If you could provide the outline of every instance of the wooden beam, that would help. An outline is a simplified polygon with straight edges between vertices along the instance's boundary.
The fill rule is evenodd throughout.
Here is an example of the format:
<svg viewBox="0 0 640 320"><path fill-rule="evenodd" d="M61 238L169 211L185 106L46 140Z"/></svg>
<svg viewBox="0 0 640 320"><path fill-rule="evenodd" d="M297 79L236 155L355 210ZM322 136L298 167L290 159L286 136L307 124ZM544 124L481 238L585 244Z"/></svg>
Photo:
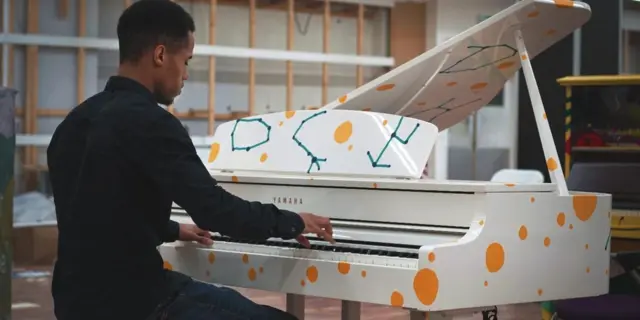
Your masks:
<svg viewBox="0 0 640 320"><path fill-rule="evenodd" d="M82 103L85 99L85 80L86 56L86 52L85 48L78 48L77 51L77 95L76 99L78 104ZM77 0L78 37L86 37L86 15L87 11L86 4L86 0Z"/></svg>
<svg viewBox="0 0 640 320"><path fill-rule="evenodd" d="M200 108L196 109L188 109L187 111L179 112L175 112L174 114L177 118L187 120L201 120L208 119L209 115L208 110L203 110ZM37 109L37 116L42 117L64 117L71 111L68 109L57 108L59 109ZM216 114L216 120L222 121L235 120L241 117L248 116L248 112L232 112L224 114ZM25 116L25 108L16 108L16 116Z"/></svg>
<svg viewBox="0 0 640 320"><path fill-rule="evenodd" d="M392 40L390 46L390 50L391 56L395 59L396 67L412 59L426 51L426 3L399 2L395 4L390 13L389 26L389 35Z"/></svg>
<svg viewBox="0 0 640 320"><path fill-rule="evenodd" d="M254 114L255 106L255 77L256 79L255 70L255 58L249 58L249 90L248 94L249 108L249 114L252 115ZM249 0L250 5L249 12L249 48L255 48L256 22L256 0Z"/></svg>
<svg viewBox="0 0 640 320"><path fill-rule="evenodd" d="M215 125L215 92L216 70L216 61L214 56L209 56L209 68L208 91L208 124L207 135L214 135ZM209 44L215 44L216 36L216 27L217 5L217 0L210 0L209 7Z"/></svg>
<svg viewBox="0 0 640 320"><path fill-rule="evenodd" d="M294 38L295 7L294 0L288 0L288 5L287 42L287 50L293 50ZM286 61L286 74L287 78L286 91L286 110L289 111L293 108L293 82L294 78L292 61Z"/></svg>
<svg viewBox="0 0 640 320"><path fill-rule="evenodd" d="M15 80L15 53L13 45L8 45L8 86L12 88ZM13 14L15 11L15 0L9 0L9 33L13 33L14 29L15 21L15 14Z"/></svg>
<svg viewBox="0 0 640 320"><path fill-rule="evenodd" d="M330 6L330 0L324 0L323 33L323 53L329 53L330 31L331 17ZM326 105L328 101L328 86L329 82L328 67L328 63L322 63L322 82L321 87L322 91L321 102L322 106Z"/></svg>
<svg viewBox="0 0 640 320"><path fill-rule="evenodd" d="M314 0L294 0L296 4L296 12L300 13L320 15L324 15L324 9L321 2ZM332 10L331 14L333 17L357 19L358 11L358 4L346 3L339 3L340 8L336 5L336 9ZM262 10L288 11L288 1L282 1L274 2L268 1L262 4L257 3L256 8ZM218 6L225 6L248 7L249 5L248 1L244 0L218 0ZM365 19L371 19L375 18L375 13L379 10L384 10L387 8L381 8L370 6L365 9ZM205 3L209 0L176 0L176 2L193 3Z"/></svg>
<svg viewBox="0 0 640 320"><path fill-rule="evenodd" d="M58 17L62 19L66 19L68 17L69 5L69 0L58 0L57 5L58 13Z"/></svg>
<svg viewBox="0 0 640 320"><path fill-rule="evenodd" d="M363 55L364 28L364 15L365 7L363 4L359 4L358 7L357 30L357 36L356 55ZM359 65L356 68L356 82L357 87L361 86L364 82L363 73L363 66Z"/></svg>
<svg viewBox="0 0 640 320"><path fill-rule="evenodd" d="M33 134L37 133L37 115L39 78L38 65L38 46L27 46L26 51L26 80L25 89L26 101L24 117L25 133L29 134ZM27 33L38 33L39 27L39 0L27 0ZM33 146L25 148L25 163L29 165L35 165L37 162L37 149ZM34 174L25 174L25 183L27 190L35 190L37 183L37 176Z"/></svg>

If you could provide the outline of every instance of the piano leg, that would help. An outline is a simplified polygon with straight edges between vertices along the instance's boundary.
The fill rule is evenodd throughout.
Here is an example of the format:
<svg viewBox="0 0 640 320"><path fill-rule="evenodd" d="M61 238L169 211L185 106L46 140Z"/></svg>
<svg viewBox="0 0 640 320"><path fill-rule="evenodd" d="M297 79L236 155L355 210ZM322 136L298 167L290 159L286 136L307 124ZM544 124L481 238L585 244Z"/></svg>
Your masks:
<svg viewBox="0 0 640 320"><path fill-rule="evenodd" d="M361 308L361 303L359 302L349 301L343 300L342 303L341 316L341 320L360 320Z"/></svg>
<svg viewBox="0 0 640 320"><path fill-rule="evenodd" d="M304 320L305 316L305 296L293 294L286 294L286 311L294 316L300 320Z"/></svg>

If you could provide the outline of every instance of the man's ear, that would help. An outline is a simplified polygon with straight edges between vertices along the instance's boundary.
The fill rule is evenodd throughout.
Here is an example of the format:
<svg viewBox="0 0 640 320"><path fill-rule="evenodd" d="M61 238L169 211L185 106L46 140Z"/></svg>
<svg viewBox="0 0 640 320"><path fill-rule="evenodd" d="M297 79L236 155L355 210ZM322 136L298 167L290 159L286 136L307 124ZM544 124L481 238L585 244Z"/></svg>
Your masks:
<svg viewBox="0 0 640 320"><path fill-rule="evenodd" d="M159 67L163 65L165 61L166 55L166 48L164 45L160 45L155 47L153 54L153 61L155 66Z"/></svg>

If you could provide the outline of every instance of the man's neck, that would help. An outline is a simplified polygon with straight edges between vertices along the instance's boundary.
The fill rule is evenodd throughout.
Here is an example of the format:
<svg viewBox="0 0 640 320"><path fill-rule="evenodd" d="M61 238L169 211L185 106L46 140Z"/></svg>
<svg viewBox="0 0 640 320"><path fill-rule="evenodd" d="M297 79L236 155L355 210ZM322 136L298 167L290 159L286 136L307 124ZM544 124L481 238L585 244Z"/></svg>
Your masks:
<svg viewBox="0 0 640 320"><path fill-rule="evenodd" d="M149 91L153 92L153 82L149 76L146 76L150 73L146 72L143 72L139 66L133 66L129 64L124 63L119 66L117 74L119 76L128 78L136 81L146 87Z"/></svg>

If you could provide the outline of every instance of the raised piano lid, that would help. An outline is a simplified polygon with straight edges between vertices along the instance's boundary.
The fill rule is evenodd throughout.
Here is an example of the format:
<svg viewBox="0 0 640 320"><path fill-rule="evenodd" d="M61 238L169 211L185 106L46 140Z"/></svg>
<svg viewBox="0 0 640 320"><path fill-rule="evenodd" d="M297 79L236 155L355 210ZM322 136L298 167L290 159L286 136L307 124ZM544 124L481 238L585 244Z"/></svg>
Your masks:
<svg viewBox="0 0 640 320"><path fill-rule="evenodd" d="M253 175L271 174L352 177L420 179L439 132L463 120L494 98L506 81L522 66L515 38L516 29L520 29L526 42L529 60L584 24L590 17L590 6L581 2L553 0L523 0L429 51L343 96L319 110L291 111L248 117L220 125L216 131L208 160L208 168L216 172L244 172Z"/></svg>
<svg viewBox="0 0 640 320"><path fill-rule="evenodd" d="M404 116L423 120L435 124L440 130L444 130L462 121L492 100L502 88L507 80L521 67L521 57L519 57L514 33L519 27L525 40L530 60L584 24L590 18L591 12L587 4L576 1L544 0L525 0L517 3L406 63L326 105L323 109L343 109L371 111Z"/></svg>

